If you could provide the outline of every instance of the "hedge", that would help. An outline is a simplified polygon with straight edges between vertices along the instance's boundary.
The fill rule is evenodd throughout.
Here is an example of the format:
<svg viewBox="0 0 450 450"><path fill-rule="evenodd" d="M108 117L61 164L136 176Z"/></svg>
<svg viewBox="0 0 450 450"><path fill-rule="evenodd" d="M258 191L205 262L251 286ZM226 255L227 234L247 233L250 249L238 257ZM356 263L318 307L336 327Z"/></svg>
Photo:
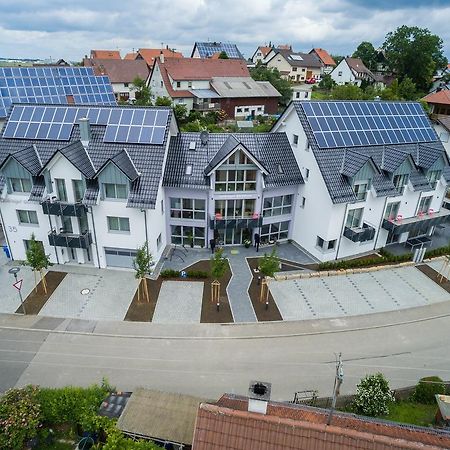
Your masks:
<svg viewBox="0 0 450 450"><path fill-rule="evenodd" d="M191 271L186 271L187 277L188 278L201 279L205 279L209 277L209 273L205 271L197 270L189 270ZM180 276L180 271L175 270L171 269L167 269L162 271L161 270L160 276L163 278L179 278Z"/></svg>
<svg viewBox="0 0 450 450"><path fill-rule="evenodd" d="M434 404L436 401L435 394L446 394L446 388L444 383L442 379L436 376L429 376L421 379L415 389L413 396L414 401L424 404Z"/></svg>

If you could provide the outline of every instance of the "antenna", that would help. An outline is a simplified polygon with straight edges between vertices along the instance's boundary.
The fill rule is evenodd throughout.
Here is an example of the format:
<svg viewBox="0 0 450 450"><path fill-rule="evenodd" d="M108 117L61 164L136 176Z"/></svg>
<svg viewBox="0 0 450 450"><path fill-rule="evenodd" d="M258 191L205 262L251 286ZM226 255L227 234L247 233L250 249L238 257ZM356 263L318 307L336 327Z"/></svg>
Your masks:
<svg viewBox="0 0 450 450"><path fill-rule="evenodd" d="M342 362L342 355L340 351L339 355L335 354L336 362L336 371L332 403L330 410L329 417L328 415L327 425L330 425L336 404L337 398L340 393L340 388L343 381L344 377Z"/></svg>

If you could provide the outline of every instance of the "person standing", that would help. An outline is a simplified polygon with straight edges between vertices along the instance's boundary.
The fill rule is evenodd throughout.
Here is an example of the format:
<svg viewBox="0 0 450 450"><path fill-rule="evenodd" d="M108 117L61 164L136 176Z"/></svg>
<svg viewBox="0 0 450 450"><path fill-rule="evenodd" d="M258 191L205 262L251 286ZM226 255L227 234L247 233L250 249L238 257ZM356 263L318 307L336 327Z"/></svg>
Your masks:
<svg viewBox="0 0 450 450"><path fill-rule="evenodd" d="M215 249L216 245L216 241L214 238L210 240L210 246L212 254L214 254Z"/></svg>
<svg viewBox="0 0 450 450"><path fill-rule="evenodd" d="M256 251L259 252L260 238L260 236L257 232L254 236Z"/></svg>

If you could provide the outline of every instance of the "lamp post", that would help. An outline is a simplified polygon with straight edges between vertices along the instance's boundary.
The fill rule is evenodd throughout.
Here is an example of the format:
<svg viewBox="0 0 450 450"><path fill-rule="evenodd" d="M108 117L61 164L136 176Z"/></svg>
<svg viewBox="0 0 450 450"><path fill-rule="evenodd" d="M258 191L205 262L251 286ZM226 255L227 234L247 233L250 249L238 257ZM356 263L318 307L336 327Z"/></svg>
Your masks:
<svg viewBox="0 0 450 450"><path fill-rule="evenodd" d="M20 272L20 267L16 266L14 266L8 270L8 273L12 274L14 276L15 280L16 284L18 280L17 274ZM23 314L26 314L25 307L23 301L22 295L21 293L21 289L18 289Z"/></svg>

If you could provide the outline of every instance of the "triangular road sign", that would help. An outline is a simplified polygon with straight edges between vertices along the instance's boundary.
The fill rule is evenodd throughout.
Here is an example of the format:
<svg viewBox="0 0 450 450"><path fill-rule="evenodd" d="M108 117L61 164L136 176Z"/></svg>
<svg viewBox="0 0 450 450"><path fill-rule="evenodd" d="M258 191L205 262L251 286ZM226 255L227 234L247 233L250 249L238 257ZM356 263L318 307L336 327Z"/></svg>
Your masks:
<svg viewBox="0 0 450 450"><path fill-rule="evenodd" d="M21 290L22 282L23 284L23 279L18 280L15 284L14 282L13 287L17 288L16 289L20 291Z"/></svg>

